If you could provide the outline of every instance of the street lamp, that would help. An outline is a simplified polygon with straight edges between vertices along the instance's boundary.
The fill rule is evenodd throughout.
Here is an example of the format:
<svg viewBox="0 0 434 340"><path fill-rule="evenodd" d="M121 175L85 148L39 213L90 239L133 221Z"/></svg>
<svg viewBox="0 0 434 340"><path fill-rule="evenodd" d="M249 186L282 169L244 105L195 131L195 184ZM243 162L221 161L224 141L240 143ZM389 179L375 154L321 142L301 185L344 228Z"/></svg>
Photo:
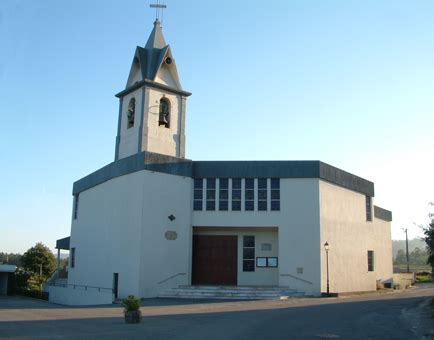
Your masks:
<svg viewBox="0 0 434 340"><path fill-rule="evenodd" d="M330 296L329 281L329 266L328 257L329 245L327 241L326 241L324 245L324 249L326 253L326 261L327 279L327 296Z"/></svg>

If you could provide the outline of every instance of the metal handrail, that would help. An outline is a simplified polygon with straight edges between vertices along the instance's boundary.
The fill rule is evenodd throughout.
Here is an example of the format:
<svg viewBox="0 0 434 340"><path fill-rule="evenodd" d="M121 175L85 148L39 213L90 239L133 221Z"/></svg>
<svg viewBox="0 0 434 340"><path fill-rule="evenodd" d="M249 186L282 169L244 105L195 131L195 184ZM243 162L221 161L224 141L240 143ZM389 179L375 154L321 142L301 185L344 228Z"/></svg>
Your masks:
<svg viewBox="0 0 434 340"><path fill-rule="evenodd" d="M112 293L114 290L113 288L109 288L93 286L84 285L74 284L70 284L54 283L50 283L52 284L48 284L48 286L68 287L73 287L73 289L76 289L78 287L82 287L85 289L83 290L88 290L88 288L94 289L98 289L98 291L105 290L110 290Z"/></svg>
<svg viewBox="0 0 434 340"><path fill-rule="evenodd" d="M185 275L187 274L185 273L179 273L175 274L157 283L157 284L161 284L174 278L178 276Z"/></svg>
<svg viewBox="0 0 434 340"><path fill-rule="evenodd" d="M314 284L312 282L298 277L290 274L280 274L280 276L286 276L302 281L312 285Z"/></svg>

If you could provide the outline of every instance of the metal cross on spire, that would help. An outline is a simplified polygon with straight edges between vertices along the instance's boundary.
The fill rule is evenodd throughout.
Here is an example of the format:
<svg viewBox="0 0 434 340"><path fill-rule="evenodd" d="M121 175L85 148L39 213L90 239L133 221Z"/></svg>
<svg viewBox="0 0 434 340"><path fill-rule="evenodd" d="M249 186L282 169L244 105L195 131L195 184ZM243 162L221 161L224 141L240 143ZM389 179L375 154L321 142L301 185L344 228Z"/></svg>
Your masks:
<svg viewBox="0 0 434 340"><path fill-rule="evenodd" d="M154 4L150 4L150 7L156 9L156 20L159 20L160 18L160 10L161 12L161 22L163 17L163 12L166 7L167 9L167 6L163 4L162 4L160 0L156 0L156 3Z"/></svg>

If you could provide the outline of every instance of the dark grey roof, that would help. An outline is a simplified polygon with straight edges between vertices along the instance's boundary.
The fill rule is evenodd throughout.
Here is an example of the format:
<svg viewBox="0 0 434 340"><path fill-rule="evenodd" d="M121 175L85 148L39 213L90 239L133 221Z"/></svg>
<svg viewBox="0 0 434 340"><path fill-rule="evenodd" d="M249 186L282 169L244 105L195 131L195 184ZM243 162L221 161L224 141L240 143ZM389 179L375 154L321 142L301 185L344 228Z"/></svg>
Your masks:
<svg viewBox="0 0 434 340"><path fill-rule="evenodd" d="M144 48L139 46L136 47L136 51L135 56L139 61L141 69L143 79L155 80L156 75L161 64L163 59L170 47L166 43L162 34L160 23L157 19L154 23L154 27Z"/></svg>
<svg viewBox="0 0 434 340"><path fill-rule="evenodd" d="M389 222L392 221L392 212L388 210L381 208L377 206L374 206L374 215L375 217Z"/></svg>
<svg viewBox="0 0 434 340"><path fill-rule="evenodd" d="M142 170L147 170L194 178L216 178L220 177L227 178L233 177L248 178L318 178L369 196L374 196L374 183L319 161L194 161L148 152L142 153L118 160L75 182L73 186L73 194L81 192L111 179Z"/></svg>
<svg viewBox="0 0 434 340"><path fill-rule="evenodd" d="M151 50L154 49L161 49L167 45L163 36L161 28L161 25L158 19L154 21L154 27L151 33L145 46L145 49Z"/></svg>
<svg viewBox="0 0 434 340"><path fill-rule="evenodd" d="M69 250L70 248L70 237L66 237L61 239L60 239L56 241L56 247L54 248L58 249Z"/></svg>

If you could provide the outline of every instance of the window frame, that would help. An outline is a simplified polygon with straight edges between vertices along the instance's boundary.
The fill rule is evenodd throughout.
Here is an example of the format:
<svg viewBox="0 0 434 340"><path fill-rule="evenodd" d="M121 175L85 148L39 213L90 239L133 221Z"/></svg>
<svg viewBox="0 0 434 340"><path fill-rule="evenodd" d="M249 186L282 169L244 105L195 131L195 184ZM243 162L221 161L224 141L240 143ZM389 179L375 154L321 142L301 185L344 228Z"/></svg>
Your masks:
<svg viewBox="0 0 434 340"><path fill-rule="evenodd" d="M203 196L204 198L203 192L204 188L203 181L204 183L203 178L196 178L194 179L193 192L193 210L196 211L202 211L203 209ZM200 183L200 187L196 185ZM200 191L200 196L199 194Z"/></svg>
<svg viewBox="0 0 434 340"><path fill-rule="evenodd" d="M79 202L79 193L75 194L74 195L74 199L73 216L73 220L77 220L78 216Z"/></svg>
<svg viewBox="0 0 434 340"><path fill-rule="evenodd" d="M268 211L268 179L266 178L258 178L257 183L258 183L258 187L257 202L258 211ZM265 182L265 186L263 185Z"/></svg>
<svg viewBox="0 0 434 340"><path fill-rule="evenodd" d="M232 183L231 190L231 211L241 211L242 203L242 179L240 178L231 178L231 185ZM238 196L238 192L239 194L239 198L235 198L233 197ZM233 184L237 184L236 186ZM237 195L235 195L236 191ZM233 203L237 203L236 205ZM239 182L239 187L238 185Z"/></svg>
<svg viewBox="0 0 434 340"><path fill-rule="evenodd" d="M74 247L73 246L70 250L70 268L75 268L76 256L76 248Z"/></svg>
<svg viewBox="0 0 434 340"><path fill-rule="evenodd" d="M270 210L273 211L280 211L280 201L281 197L280 192L280 178L271 178L270 181Z"/></svg>
<svg viewBox="0 0 434 340"><path fill-rule="evenodd" d="M372 197L368 195L366 195L365 198L366 216L366 221L371 222L372 222Z"/></svg>
<svg viewBox="0 0 434 340"><path fill-rule="evenodd" d="M243 250L242 271L245 272L255 272L256 263L255 259L256 247L255 249L256 244L256 240L254 235L243 235ZM253 255L248 257L249 258L245 257L246 251L244 250L253 250ZM246 247L247 240L250 240L248 239L253 240L253 245L247 245ZM253 262L253 266L249 267L246 266L247 263L250 263L250 266Z"/></svg>
<svg viewBox="0 0 434 340"><path fill-rule="evenodd" d="M229 179L227 178L219 178L219 195L218 199L219 203L219 211L228 211L229 209ZM225 193L226 197L227 198L221 198L224 197Z"/></svg>
<svg viewBox="0 0 434 340"><path fill-rule="evenodd" d="M373 250L368 250L367 252L368 268L368 272L374 272L375 270L375 255Z"/></svg>
<svg viewBox="0 0 434 340"><path fill-rule="evenodd" d="M205 207L206 211L215 211L216 209L216 178L206 178L206 186ZM212 184L212 186L209 185Z"/></svg>
<svg viewBox="0 0 434 340"><path fill-rule="evenodd" d="M255 211L255 179L253 178L245 178L244 182L245 182L244 191L245 195L244 198L244 210L247 211Z"/></svg>

